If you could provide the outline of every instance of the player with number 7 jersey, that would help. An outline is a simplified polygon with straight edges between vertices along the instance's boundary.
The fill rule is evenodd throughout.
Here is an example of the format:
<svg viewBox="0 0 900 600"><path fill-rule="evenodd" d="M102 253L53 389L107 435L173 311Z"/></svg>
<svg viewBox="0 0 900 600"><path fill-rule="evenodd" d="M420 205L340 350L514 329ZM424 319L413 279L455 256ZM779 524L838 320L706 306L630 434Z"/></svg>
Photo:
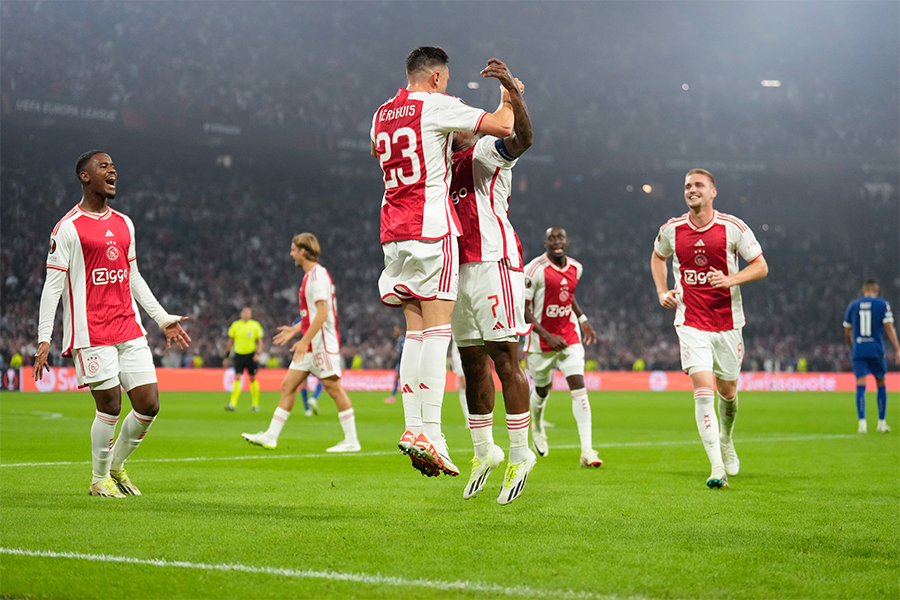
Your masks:
<svg viewBox="0 0 900 600"><path fill-rule="evenodd" d="M406 426L399 448L412 458L413 466L426 475L458 475L459 471L449 458L441 430L441 408L445 383L445 359L450 341L450 318L457 295L459 260L457 246L459 222L450 200L451 139L454 131L481 132L501 137L511 134L514 117L511 107L504 103L493 114L470 107L457 98L445 94L449 78L448 57L444 49L426 46L414 49L406 59L408 85L377 110L373 117L371 132L371 155L378 159L383 173L384 187L380 220L380 238L385 258L385 267L379 279L379 291L383 304L404 308L407 336L400 366L400 376ZM493 58L481 73L486 77L500 78L509 71Z"/></svg>

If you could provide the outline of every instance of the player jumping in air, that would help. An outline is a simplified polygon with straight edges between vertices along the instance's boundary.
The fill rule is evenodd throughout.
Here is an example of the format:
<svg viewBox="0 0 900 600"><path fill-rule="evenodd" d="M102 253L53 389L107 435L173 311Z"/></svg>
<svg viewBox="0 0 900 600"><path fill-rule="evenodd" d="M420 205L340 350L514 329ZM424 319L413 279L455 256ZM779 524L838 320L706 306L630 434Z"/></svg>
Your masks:
<svg viewBox="0 0 900 600"><path fill-rule="evenodd" d="M378 109L373 117L371 132L371 154L378 159L382 169L385 192L382 201L380 225L385 267L379 279L379 288L383 304L402 308L406 322L406 341L400 364L401 389L406 428L398 444L401 451L411 457L414 468L426 474L443 473L453 477L460 473L450 458L441 429L441 410L446 378L445 363L451 333L450 318L457 296L459 261L457 242L459 224L449 196L450 139L454 131L481 132L502 137L512 132L513 114L509 105L504 103L492 114L468 106L457 98L445 94L449 75L447 53L436 47L420 47L410 52L406 62L408 85ZM484 77L498 77L507 69L493 58L482 72Z"/></svg>

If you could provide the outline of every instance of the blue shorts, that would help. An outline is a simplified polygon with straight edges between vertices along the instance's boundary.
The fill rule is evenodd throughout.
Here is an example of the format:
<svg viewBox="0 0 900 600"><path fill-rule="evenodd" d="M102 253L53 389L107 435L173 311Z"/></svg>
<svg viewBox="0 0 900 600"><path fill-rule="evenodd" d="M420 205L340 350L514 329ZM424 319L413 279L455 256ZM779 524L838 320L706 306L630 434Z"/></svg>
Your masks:
<svg viewBox="0 0 900 600"><path fill-rule="evenodd" d="M877 379L883 379L887 371L887 363L886 359L883 355L882 357L871 357L852 359L853 370L856 378L861 378L871 373Z"/></svg>

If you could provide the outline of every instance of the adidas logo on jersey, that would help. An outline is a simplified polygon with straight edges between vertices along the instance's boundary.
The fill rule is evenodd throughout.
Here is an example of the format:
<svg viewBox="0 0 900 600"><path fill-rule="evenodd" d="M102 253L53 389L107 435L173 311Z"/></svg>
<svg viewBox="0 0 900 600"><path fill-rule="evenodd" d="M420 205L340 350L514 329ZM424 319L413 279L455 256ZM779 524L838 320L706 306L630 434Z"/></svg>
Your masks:
<svg viewBox="0 0 900 600"><path fill-rule="evenodd" d="M567 285L567 280L564 278L560 281L560 285Z"/></svg>
<svg viewBox="0 0 900 600"><path fill-rule="evenodd" d="M493 327L492 329L496 331L497 330L501 330L505 329L501 323L499 322L497 322Z"/></svg>
<svg viewBox="0 0 900 600"><path fill-rule="evenodd" d="M695 243L695 247L700 247L705 246L705 245L702 239Z"/></svg>
<svg viewBox="0 0 900 600"><path fill-rule="evenodd" d="M401 393L407 394L409 393L413 393L414 391L409 384L405 384L402 389Z"/></svg>
<svg viewBox="0 0 900 600"><path fill-rule="evenodd" d="M112 230L107 230L105 237L114 237L114 234L110 231Z"/></svg>

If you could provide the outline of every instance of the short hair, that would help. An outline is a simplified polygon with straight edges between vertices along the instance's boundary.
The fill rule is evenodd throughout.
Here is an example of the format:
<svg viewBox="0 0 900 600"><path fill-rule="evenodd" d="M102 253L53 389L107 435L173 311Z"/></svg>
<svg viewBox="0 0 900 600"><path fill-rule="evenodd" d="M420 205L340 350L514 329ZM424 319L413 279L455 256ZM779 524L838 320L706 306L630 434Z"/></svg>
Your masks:
<svg viewBox="0 0 900 600"><path fill-rule="evenodd" d="M435 67L447 65L449 61L448 55L442 48L438 47L422 46L411 51L406 60L406 71L408 76L424 70L431 69Z"/></svg>
<svg viewBox="0 0 900 600"><path fill-rule="evenodd" d="M82 154L78 159L75 166L75 172L76 176L80 181L80 174L85 168L87 164L93 156L98 154L105 153L103 150L93 149Z"/></svg>
<svg viewBox="0 0 900 600"><path fill-rule="evenodd" d="M292 241L294 245L305 250L307 258L313 262L317 262L321 251L319 242L314 234L305 232L294 236Z"/></svg>
<svg viewBox="0 0 900 600"><path fill-rule="evenodd" d="M716 188L716 184L714 176L708 171L704 169L700 168L696 168L690 170L686 175L687 178L694 174L700 174L705 176L709 178L712 184L712 187Z"/></svg>
<svg viewBox="0 0 900 600"><path fill-rule="evenodd" d="M866 279L863 284L863 288L868 288L877 289L879 286L878 281L873 278L869 277L871 278Z"/></svg>

